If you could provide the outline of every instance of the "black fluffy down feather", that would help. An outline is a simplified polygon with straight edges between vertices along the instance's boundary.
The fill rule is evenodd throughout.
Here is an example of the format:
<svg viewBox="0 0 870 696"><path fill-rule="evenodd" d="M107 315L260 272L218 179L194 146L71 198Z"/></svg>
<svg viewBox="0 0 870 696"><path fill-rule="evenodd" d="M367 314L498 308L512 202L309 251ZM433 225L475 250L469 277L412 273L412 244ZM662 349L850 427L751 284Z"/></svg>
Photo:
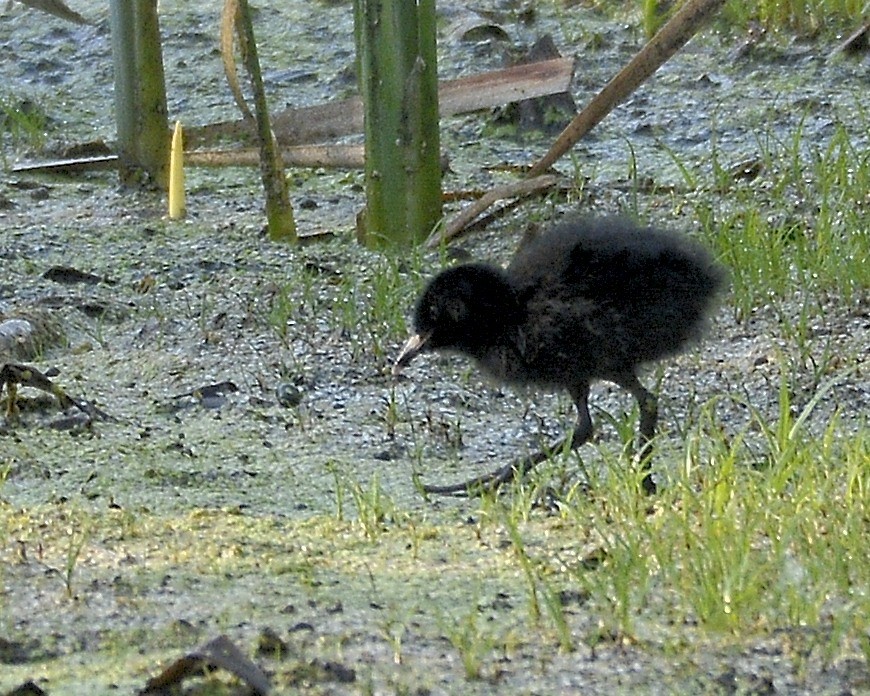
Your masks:
<svg viewBox="0 0 870 696"><path fill-rule="evenodd" d="M480 262L448 268L433 279L421 295L414 316L415 337L409 340L395 364L397 372L421 352L435 350L455 351L473 357L487 373L502 381L566 389L576 402L580 419L571 444L576 447L591 436L592 427L586 402L591 381L608 380L627 388L637 399L641 409L641 447L647 450L656 424L656 401L637 381L637 367L677 353L702 334L706 320L726 282L726 274L704 248L680 235L638 225L621 218L569 220L523 245L506 270ZM649 491L655 488L648 474L643 483ZM442 492L456 492L456 487L447 487Z"/></svg>

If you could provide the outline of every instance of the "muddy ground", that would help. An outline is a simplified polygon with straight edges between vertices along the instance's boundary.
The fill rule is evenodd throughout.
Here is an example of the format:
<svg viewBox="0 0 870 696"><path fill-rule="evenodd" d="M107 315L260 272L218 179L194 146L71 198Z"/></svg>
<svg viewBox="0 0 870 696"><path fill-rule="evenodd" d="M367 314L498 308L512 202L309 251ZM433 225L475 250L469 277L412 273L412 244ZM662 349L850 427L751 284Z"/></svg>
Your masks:
<svg viewBox="0 0 870 696"><path fill-rule="evenodd" d="M160 195L118 190L113 174L100 173L69 178L4 174L0 197L0 315L29 317L48 326L46 343L35 354L3 357L57 370L56 383L112 416L82 429L56 429L57 407L27 390L21 422L0 428L0 555L0 693L32 677L48 693L102 693L140 688L164 663L218 633L226 633L250 655L267 628L289 643L292 658L262 657L279 685L324 693L868 693L870 672L858 653L829 661L800 651L809 628L742 639L683 627L641 625L632 640L599 635L608 619L568 591L562 598L576 641L571 653L530 619L522 571L478 500L425 500L414 485L414 475L447 483L476 473L560 433L573 414L565 396L515 392L486 382L462 359L420 360L398 384L388 375L418 288L445 260L440 253L417 254L400 264L358 247L353 240L353 217L363 202L360 172L291 171L293 201L300 232L331 231L335 238L296 248L273 244L264 237L261 194L255 170L189 170L187 220L168 223ZM771 41L750 52L737 50L743 39L709 30L603 123L558 168L582 183L570 194L530 203L455 245L462 255L506 261L526 226L572 211L629 212L690 232L697 230L671 151L693 166L707 167L713 137L726 164L755 156L763 138L787 138L799 125L810 138L829 138L835 124L853 122L869 85L866 59L826 62L829 43ZM798 410L819 385L805 356L833 349L855 358L870 345L866 293L849 303L823 298L806 346L789 338L782 323L797 322L803 304L774 300L740 317L726 301L703 345L645 376L662 387L663 470L695 408L719 394L740 394L773 420L780 405L781 370L787 364ZM4 90L40 105L48 115L49 145L112 137L111 63L104 3L80 2L75 8L97 24L80 28L15 5L0 16ZM461 10L443 7L441 73L448 78L502 66L506 55L550 31L562 53L579 56L572 94L581 105L634 53L643 38L635 27L586 10L545 4L533 22L507 11L498 16L510 40L486 35L465 41L449 30ZM260 9L256 27L274 105L315 103L348 94L353 85L351 9L343 2ZM235 116L217 52L218 9L164 1L162 8L171 119L202 123ZM548 147L549 134L491 136L489 113L445 121L443 145L452 160L444 189L483 187L511 177L492 168L527 164ZM836 381L817 409L820 429L839 406L843 433L861 428L870 404L865 355L852 375ZM597 386L592 401L619 422L630 401L608 385ZM96 275L99 282L61 283L43 274L60 265ZM541 513L535 542L566 538L558 518ZM603 427L586 460L620 447L615 427ZM724 428L741 429L747 413L726 401L719 414ZM571 463L553 464L555 479L570 487L579 475ZM480 648L482 668L473 680L463 660ZM3 149L8 164L28 153L7 139ZM450 639L467 623L480 646ZM586 532L578 529L573 554L584 554ZM868 146L868 133L855 129L855 149ZM639 178L630 178L633 149Z"/></svg>

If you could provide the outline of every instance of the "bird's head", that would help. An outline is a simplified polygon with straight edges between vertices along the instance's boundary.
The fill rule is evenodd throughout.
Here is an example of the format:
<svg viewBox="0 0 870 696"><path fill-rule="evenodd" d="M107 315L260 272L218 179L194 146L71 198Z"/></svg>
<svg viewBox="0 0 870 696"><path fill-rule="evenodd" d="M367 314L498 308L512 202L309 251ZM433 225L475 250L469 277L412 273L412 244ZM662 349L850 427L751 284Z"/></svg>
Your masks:
<svg viewBox="0 0 870 696"><path fill-rule="evenodd" d="M431 280L418 301L414 317L415 334L404 345L393 367L394 375L409 364L416 355L422 352L438 350L453 350L479 359L513 330L519 320L520 310L515 293L504 271L494 266L476 263L461 265L445 270Z"/></svg>

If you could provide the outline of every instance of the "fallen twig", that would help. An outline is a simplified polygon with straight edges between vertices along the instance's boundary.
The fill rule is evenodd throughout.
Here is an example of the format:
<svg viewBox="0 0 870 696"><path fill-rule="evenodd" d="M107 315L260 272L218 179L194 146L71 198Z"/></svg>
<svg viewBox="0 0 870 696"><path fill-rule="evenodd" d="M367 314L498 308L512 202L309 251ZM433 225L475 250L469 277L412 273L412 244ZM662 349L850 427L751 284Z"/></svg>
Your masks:
<svg viewBox="0 0 870 696"><path fill-rule="evenodd" d="M544 172L609 113L619 103L635 90L694 36L706 20L723 4L725 0L690 0L674 15L632 59L592 100L572 121L560 135L543 158L530 169L528 176L533 177Z"/></svg>
<svg viewBox="0 0 870 696"><path fill-rule="evenodd" d="M558 182L559 177L552 175L542 175L534 178L496 187L485 193L477 200L463 209L449 224L432 234L426 241L426 247L432 248L450 240L459 234L477 218L484 211L499 200L530 195L550 188Z"/></svg>
<svg viewBox="0 0 870 696"><path fill-rule="evenodd" d="M7 363L0 367L0 396L5 386L7 393L6 417L10 419L14 418L18 411L17 402L19 386L25 386L37 389L54 396L63 410L74 407L86 415L89 422L95 418L114 421L114 418L89 402L69 396L62 388L55 384L44 374L35 368L26 365L14 363Z"/></svg>
<svg viewBox="0 0 870 696"><path fill-rule="evenodd" d="M548 171L552 165L579 140L681 48L725 0L689 0L671 19L592 100L572 121L559 136L546 154L527 173L528 181L534 181ZM487 193L474 203L461 211L453 221L449 222L441 232L427 240L427 246L434 246L453 237L488 207L501 199L513 194L504 194L510 187L500 187ZM531 191L539 190L538 186L545 188L553 183L543 185L539 182Z"/></svg>

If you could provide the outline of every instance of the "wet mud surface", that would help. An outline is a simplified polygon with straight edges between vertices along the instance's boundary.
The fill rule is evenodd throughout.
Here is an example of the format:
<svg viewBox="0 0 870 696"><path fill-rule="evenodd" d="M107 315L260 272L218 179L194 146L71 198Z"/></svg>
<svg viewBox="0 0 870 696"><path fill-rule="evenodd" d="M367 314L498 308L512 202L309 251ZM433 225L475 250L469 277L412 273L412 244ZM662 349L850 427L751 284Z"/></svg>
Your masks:
<svg viewBox="0 0 870 696"><path fill-rule="evenodd" d="M49 397L23 389L20 421L0 427L0 584L0 692L33 677L51 694L141 688L158 664L221 632L248 650L267 627L289 643L292 660L264 659L277 684L323 693L860 693L870 689L870 671L857 652L831 660L802 646L822 643L808 627L759 633L757 638L709 635L691 626L641 625L632 639L601 635L602 615L569 592L561 597L576 645L570 653L531 619L523 574L500 528L477 500L423 499L414 480L447 483L474 475L559 436L574 417L568 396L520 392L492 385L460 358L419 358L398 382L390 374L416 294L446 255L417 252L398 262L361 248L353 241L353 218L363 203L361 172L291 171L292 197L300 232L334 232L334 239L295 247L272 244L264 237L261 191L256 170L189 170L187 220L169 223L161 195L120 191L111 173L66 178L4 174L0 215L0 319L27 318L45 329L44 345L2 359L56 369L55 384L113 417L73 429L51 427L61 413ZM654 222L698 233L690 212L697 192L686 193L675 158L706 168L713 138L723 164L755 157L761 138L786 138L797 128L820 141L854 118L868 83L866 61L828 63L819 44L771 45L746 58L733 53L737 41L705 33L601 124L558 168L584 182L574 194L531 203L456 244L462 256L507 261L526 227L573 212L634 211ZM741 317L726 300L703 344L643 375L661 391L661 476L678 467L681 438L702 405L735 393L775 419L784 371L798 411L831 379L812 416L823 431L838 408L841 433L858 432L870 407L866 355L870 332L865 290L854 299L815 298L811 331L798 342L782 326L798 322L807 302L772 300ZM53 141L112 140L112 75L105 9L99 2L75 6L97 24L78 28L13 5L0 19L6 88L43 106ZM261 8L256 23L267 84L276 106L308 104L345 96L353 89L351 7L319 2L286 10ZM449 31L460 10L447 6L442 16L442 74L451 77L502 67L504 54L551 31L562 54L579 56L572 96L582 105L641 45L638 31L583 11L542 12L534 23L502 16L511 41L461 39ZM218 10L165 1L162 5L170 117L201 124L235 116L217 52ZM551 136L488 137L486 113L447 120L443 145L452 160L444 189L482 188L511 177L497 167L527 164L546 150ZM591 396L599 434L580 454L588 468L619 454L619 425L632 427L630 398L610 385L596 385ZM581 557L591 545L590 530L571 530L543 511L530 533L533 547ZM474 680L452 635L474 620L486 656ZM568 489L583 479L574 459L543 466L555 489ZM750 417L736 399L724 398L716 411L723 429L739 433ZM816 373L808 356L840 353L849 371ZM355 670L349 683L322 666L330 661ZM93 278L59 274L57 268L73 268ZM869 146L859 127L854 146ZM8 146L7 163L23 154Z"/></svg>

